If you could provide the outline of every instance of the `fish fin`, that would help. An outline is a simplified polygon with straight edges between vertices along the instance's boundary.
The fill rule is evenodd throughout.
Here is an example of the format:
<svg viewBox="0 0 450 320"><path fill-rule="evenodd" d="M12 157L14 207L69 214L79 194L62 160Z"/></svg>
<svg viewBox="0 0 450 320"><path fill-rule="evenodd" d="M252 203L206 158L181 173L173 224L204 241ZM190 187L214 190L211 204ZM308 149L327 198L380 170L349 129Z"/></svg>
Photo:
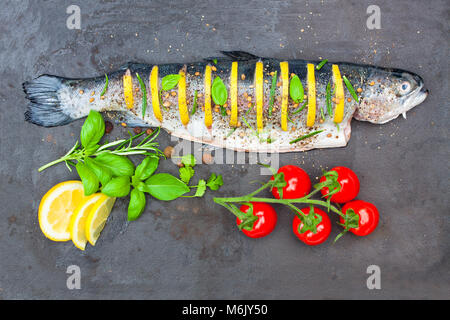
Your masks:
<svg viewBox="0 0 450 320"><path fill-rule="evenodd" d="M63 86L62 78L49 75L43 75L35 79L23 83L23 89L29 102L25 115L25 120L32 123L42 126L47 127L59 126L67 124L75 120L67 114L65 112L61 106L61 102L58 96L58 92Z"/></svg>
<svg viewBox="0 0 450 320"><path fill-rule="evenodd" d="M150 66L150 65L144 63L132 62L128 62L119 67L119 70L124 71L128 69L133 73L142 69L151 67Z"/></svg>
<svg viewBox="0 0 450 320"><path fill-rule="evenodd" d="M210 57L202 59L208 63L212 64L216 64L220 62L228 62L233 61L230 58L226 57Z"/></svg>
<svg viewBox="0 0 450 320"><path fill-rule="evenodd" d="M155 127L150 124L145 122L144 121L144 120L136 115L129 111L107 111L103 113L105 118L106 119L110 120L118 124L124 123L129 127Z"/></svg>
<svg viewBox="0 0 450 320"><path fill-rule="evenodd" d="M221 53L230 58L236 61L240 61L253 60L259 59L261 58L250 53L242 51L221 51Z"/></svg>

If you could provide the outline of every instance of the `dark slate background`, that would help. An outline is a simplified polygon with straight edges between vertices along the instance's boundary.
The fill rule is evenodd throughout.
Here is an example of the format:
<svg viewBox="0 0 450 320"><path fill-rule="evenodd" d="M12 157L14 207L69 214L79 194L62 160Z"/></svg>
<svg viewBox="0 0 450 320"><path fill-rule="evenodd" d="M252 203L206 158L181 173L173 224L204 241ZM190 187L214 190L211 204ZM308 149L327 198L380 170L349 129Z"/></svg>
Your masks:
<svg viewBox="0 0 450 320"><path fill-rule="evenodd" d="M94 298L195 299L411 298L449 298L449 172L448 107L449 4L447 0L417 1L238 1L128 1L25 1L3 1L0 11L0 108L0 299ZM408 120L400 118L382 126L353 122L352 139L346 148L280 155L280 165L298 164L315 179L323 169L339 165L349 166L359 175L362 187L359 198L375 203L381 214L379 228L365 239L348 234L333 246L330 240L319 247L308 247L296 239L291 230L292 213L278 206L279 222L272 235L257 241L238 233L233 215L212 203L213 192L200 199L182 199L168 203L150 200L146 211L136 223L126 223L126 200L118 201L97 245L81 252L70 243L56 243L46 239L40 231L36 214L40 199L55 183L77 177L61 165L38 174L37 167L64 154L73 144L79 133L82 121L58 128L42 128L26 123L23 116L26 104L21 83L43 73L72 77L95 76L113 70L129 60L156 63L196 61L217 54L219 50L242 50L266 57L340 60L408 69L421 75L431 93L424 103L408 114ZM260 179L258 166L248 165L199 165L196 177L207 177L211 171L224 174L225 185L216 195L240 195L255 189L248 181ZM80 5L82 15L81 30L66 29L66 8L72 4ZM368 30L366 9L371 3L381 7L381 30ZM381 290L368 290L366 268L373 263L381 268ZM81 269L81 290L68 290L66 268L77 264ZM171 161L164 161L160 170L176 174L177 168ZM164 132L159 139L162 148L173 143ZM127 130L116 127L111 136L124 137ZM331 239L341 231L334 223Z"/></svg>

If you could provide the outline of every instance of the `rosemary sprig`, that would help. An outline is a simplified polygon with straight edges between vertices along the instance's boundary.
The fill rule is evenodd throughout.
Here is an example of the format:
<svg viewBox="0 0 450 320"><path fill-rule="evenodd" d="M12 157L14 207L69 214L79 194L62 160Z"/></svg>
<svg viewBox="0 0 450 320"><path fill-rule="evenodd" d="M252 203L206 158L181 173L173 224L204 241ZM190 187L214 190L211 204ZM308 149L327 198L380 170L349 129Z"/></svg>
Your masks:
<svg viewBox="0 0 450 320"><path fill-rule="evenodd" d="M355 100L356 101L359 103L359 100L355 91L352 85L345 75L344 74L343 79L345 84L350 93Z"/></svg>
<svg viewBox="0 0 450 320"><path fill-rule="evenodd" d="M197 104L198 92L199 91L195 90L194 95L193 107L191 113L191 115L194 115L197 109Z"/></svg>
<svg viewBox="0 0 450 320"><path fill-rule="evenodd" d="M332 112L331 95L331 84L329 81L326 88L326 103L328 116L330 117L332 116Z"/></svg>
<svg viewBox="0 0 450 320"><path fill-rule="evenodd" d="M106 153L125 156L138 154L145 155L151 155L155 153L159 155L163 155L162 151L158 149L158 142L153 142L159 134L160 127L151 134L146 137L138 144L134 146L132 145L135 140L142 136L145 132L133 136L129 131L130 139L123 139L108 143L101 146L94 152L90 153L87 149L81 146L77 140L75 144L64 156L40 167L38 170L40 172L58 163L65 162L66 166L73 165L72 161L81 161L88 156L98 156ZM115 149L109 149L115 147Z"/></svg>
<svg viewBox="0 0 450 320"><path fill-rule="evenodd" d="M300 112L305 108L307 104L307 100L306 100L301 107L298 108L292 112L292 114L296 114Z"/></svg>
<svg viewBox="0 0 450 320"><path fill-rule="evenodd" d="M328 59L326 59L322 60L316 67L316 70L320 70L328 61Z"/></svg>
<svg viewBox="0 0 450 320"><path fill-rule="evenodd" d="M275 97L275 91L277 83L277 71L275 71L272 77L272 80L270 92L270 98L269 105L268 116L270 117L272 116L273 108Z"/></svg>
<svg viewBox="0 0 450 320"><path fill-rule="evenodd" d="M105 85L100 95L100 96L104 96L104 95L106 92L108 87L109 81L107 74L105 74Z"/></svg>
<svg viewBox="0 0 450 320"><path fill-rule="evenodd" d="M325 130L318 130L300 137L293 140L288 143L292 144L295 143L310 137L318 134L324 131Z"/></svg>
<svg viewBox="0 0 450 320"><path fill-rule="evenodd" d="M142 118L144 118L147 106L147 98L146 87L144 83L138 73L136 73L137 78L140 84L141 90L143 94L142 101Z"/></svg>

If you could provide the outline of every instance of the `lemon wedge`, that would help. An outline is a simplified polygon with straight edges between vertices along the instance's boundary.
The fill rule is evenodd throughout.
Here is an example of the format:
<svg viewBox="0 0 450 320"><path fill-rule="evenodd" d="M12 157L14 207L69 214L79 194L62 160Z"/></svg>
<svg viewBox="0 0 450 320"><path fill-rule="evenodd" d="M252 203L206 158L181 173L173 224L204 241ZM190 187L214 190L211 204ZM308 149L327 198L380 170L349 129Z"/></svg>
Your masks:
<svg viewBox="0 0 450 320"><path fill-rule="evenodd" d="M79 204L85 200L83 185L80 181L66 181L56 185L47 192L41 200L39 207L38 217L40 228L46 237L54 241L67 241L71 239L70 231L69 227L72 215Z"/></svg>
<svg viewBox="0 0 450 320"><path fill-rule="evenodd" d="M86 220L91 210L94 206L102 197L102 193L96 193L85 198L85 199L75 210L71 218L69 227L72 241L76 247L81 250L85 250L86 245L87 241L85 230Z"/></svg>
<svg viewBox="0 0 450 320"><path fill-rule="evenodd" d="M85 234L87 239L91 245L95 246L96 242L99 238L100 234L104 227L111 211L115 202L116 198L110 197L100 193L100 197L90 210L88 215L86 219L85 228Z"/></svg>

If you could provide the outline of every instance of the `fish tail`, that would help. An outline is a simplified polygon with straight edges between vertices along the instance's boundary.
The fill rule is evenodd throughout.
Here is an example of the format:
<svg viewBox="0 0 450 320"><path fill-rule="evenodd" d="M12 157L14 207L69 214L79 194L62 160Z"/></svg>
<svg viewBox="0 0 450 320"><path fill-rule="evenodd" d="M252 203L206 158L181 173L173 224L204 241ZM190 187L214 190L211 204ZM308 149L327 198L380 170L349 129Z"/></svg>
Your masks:
<svg viewBox="0 0 450 320"><path fill-rule="evenodd" d="M25 114L25 120L32 123L42 126L47 127L59 126L67 124L75 120L68 114L62 106L58 93L64 85L63 82L63 78L49 75L43 75L35 79L23 83L23 87L26 97L29 101Z"/></svg>

